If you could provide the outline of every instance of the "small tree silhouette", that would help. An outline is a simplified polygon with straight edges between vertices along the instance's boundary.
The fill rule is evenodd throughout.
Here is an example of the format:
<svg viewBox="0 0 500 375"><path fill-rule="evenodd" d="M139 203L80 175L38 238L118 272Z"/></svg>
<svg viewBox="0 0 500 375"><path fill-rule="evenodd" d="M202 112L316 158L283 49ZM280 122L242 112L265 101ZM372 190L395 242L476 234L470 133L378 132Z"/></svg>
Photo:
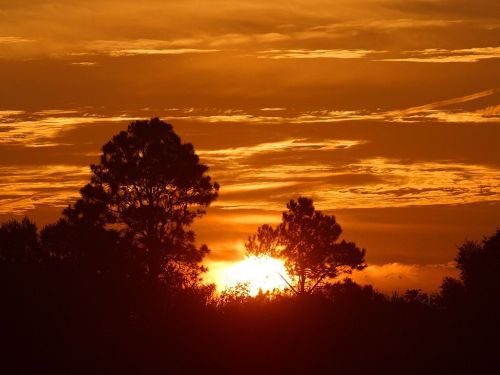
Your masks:
<svg viewBox="0 0 500 375"><path fill-rule="evenodd" d="M130 124L127 130L115 135L111 141L103 146L103 151L99 165L91 165L92 173L90 182L81 191L82 198L64 212L70 222L81 222L104 226L113 225L141 253L145 273L154 281L161 279L177 284L183 280L191 280L197 279L199 272L205 270L198 264L209 250L205 245L197 249L194 244L195 234L189 228L195 218L205 214L205 209L217 196L219 187L206 173L209 167L200 163L192 145L188 143L183 143L173 130L172 126L158 119L152 119L148 121L136 121Z"/></svg>
<svg viewBox="0 0 500 375"><path fill-rule="evenodd" d="M500 273L500 228L495 233L489 237L483 239L481 243L473 241L466 241L459 249L456 260L457 264L465 290L469 297L483 301L497 301L500 296L500 283L498 277Z"/></svg>
<svg viewBox="0 0 500 375"><path fill-rule="evenodd" d="M37 227L35 223L31 222L28 218L25 218L20 221L12 220L0 225L0 264L24 264L41 261L40 245Z"/></svg>
<svg viewBox="0 0 500 375"><path fill-rule="evenodd" d="M266 255L284 259L288 274L294 278L294 283L288 281L291 290L297 294L309 294L339 275L343 273L349 273L353 270L360 270L366 267L364 249L359 249L354 243L345 241L337 242L342 230L334 216L324 214L320 211L315 210L312 199L301 197L296 201L292 199L287 205L288 211L283 213L282 222L278 227L274 228L268 225L264 225L257 229L257 234L250 236L246 246L247 253L258 256Z"/></svg>
<svg viewBox="0 0 500 375"><path fill-rule="evenodd" d="M459 309L465 306L478 308L490 313L495 313L500 310L500 284L498 276L500 273L500 229L497 229L495 233L479 242L475 241L465 241L462 245L458 247L458 253L456 259L457 267L460 272L460 276L459 280L449 277L444 278L437 296L437 301L440 305L450 309Z"/></svg>

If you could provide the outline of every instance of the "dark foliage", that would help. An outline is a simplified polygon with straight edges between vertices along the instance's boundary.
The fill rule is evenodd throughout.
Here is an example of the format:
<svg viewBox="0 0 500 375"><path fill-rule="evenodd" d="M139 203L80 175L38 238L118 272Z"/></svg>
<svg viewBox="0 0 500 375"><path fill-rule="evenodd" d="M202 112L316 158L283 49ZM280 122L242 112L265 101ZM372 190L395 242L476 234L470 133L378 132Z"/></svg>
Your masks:
<svg viewBox="0 0 500 375"><path fill-rule="evenodd" d="M495 234L485 239L480 243L472 241L467 241L460 247L456 261L461 274L462 283L469 298L473 299L478 303L482 304L492 300L500 301L500 264L500 230L497 230Z"/></svg>
<svg viewBox="0 0 500 375"><path fill-rule="evenodd" d="M24 218L21 222L13 220L5 223L0 227L0 262L3 264L25 264L37 261L40 257L40 247L36 225L27 218Z"/></svg>

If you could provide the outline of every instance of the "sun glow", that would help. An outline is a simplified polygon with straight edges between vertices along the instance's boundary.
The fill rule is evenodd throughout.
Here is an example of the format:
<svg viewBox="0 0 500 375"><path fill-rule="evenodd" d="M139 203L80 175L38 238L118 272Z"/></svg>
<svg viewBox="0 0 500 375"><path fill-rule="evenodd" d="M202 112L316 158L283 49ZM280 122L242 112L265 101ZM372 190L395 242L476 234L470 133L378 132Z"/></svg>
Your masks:
<svg viewBox="0 0 500 375"><path fill-rule="evenodd" d="M247 284L249 288L249 292L251 296L256 296L260 291L264 292L276 290L284 290L288 287L286 280L290 280L282 260L269 257L263 257L249 256L229 267L222 272L221 283L223 288L230 288L242 284Z"/></svg>

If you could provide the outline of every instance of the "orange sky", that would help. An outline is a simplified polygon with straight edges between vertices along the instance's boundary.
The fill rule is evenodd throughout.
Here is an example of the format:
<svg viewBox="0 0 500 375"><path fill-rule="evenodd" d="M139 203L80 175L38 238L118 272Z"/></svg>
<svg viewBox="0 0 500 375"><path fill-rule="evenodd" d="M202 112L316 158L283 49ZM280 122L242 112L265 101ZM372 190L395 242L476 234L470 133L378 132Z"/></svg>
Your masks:
<svg viewBox="0 0 500 375"><path fill-rule="evenodd" d="M259 224L277 222L288 200L301 194L313 197L318 208L336 214L347 238L366 248L371 267L356 276L357 280L372 283L385 290L410 287L435 288L443 275L453 273L452 262L457 244L492 232L499 225L500 191L500 73L500 3L495 0L435 0L239 1L81 0L33 1L0 1L0 220L27 213L43 224L58 217L61 208L73 200L88 177L88 164L95 162L101 145L133 119L158 116L171 123L184 140L194 144L203 161L211 165L211 175L222 184L220 198L196 226L199 240L207 242L212 250L209 261L214 271L242 257L242 244Z"/></svg>

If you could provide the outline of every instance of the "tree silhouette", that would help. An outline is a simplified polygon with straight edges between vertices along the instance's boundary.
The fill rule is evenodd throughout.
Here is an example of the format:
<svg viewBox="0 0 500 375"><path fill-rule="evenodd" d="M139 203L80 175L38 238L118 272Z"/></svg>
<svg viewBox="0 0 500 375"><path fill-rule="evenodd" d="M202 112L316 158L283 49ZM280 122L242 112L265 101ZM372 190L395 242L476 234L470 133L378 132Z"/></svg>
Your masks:
<svg viewBox="0 0 500 375"><path fill-rule="evenodd" d="M82 271L103 275L118 271L119 268L123 268L125 263L129 263L133 258L130 253L130 248L125 244L121 243L118 231L106 229L101 226L91 225L81 222L71 222L64 218L55 223L45 226L40 233L41 244L43 251L53 263L57 263L65 267L75 267Z"/></svg>
<svg viewBox="0 0 500 375"><path fill-rule="evenodd" d="M40 250L40 244L36 224L32 222L27 218L20 221L12 220L5 223L0 226L0 263L8 265L9 264L24 264L39 261L41 257Z"/></svg>
<svg viewBox="0 0 500 375"><path fill-rule="evenodd" d="M483 239L481 243L473 241L466 241L459 249L457 257L457 267L460 271L461 279L468 296L480 302L496 302L500 297L500 283L498 277L500 273L500 228L495 233L489 237Z"/></svg>
<svg viewBox="0 0 500 375"><path fill-rule="evenodd" d="M249 237L246 247L247 253L258 256L269 256L284 259L287 272L295 279L295 285L288 283L293 292L297 294L309 294L339 275L343 273L349 273L353 270L360 270L366 267L364 258L366 250L357 247L354 243L345 241L337 242L342 230L334 216L324 214L320 211L315 210L312 199L301 197L297 201L292 200L287 204L288 212L283 212L282 223L276 228L266 225L261 226L255 235Z"/></svg>
<svg viewBox="0 0 500 375"><path fill-rule="evenodd" d="M498 276L500 273L500 229L497 229L495 233L479 242L475 241L465 241L462 245L458 247L458 253L456 259L457 264L456 266L460 272L460 278L456 279L451 277L444 278L440 288L439 292L436 296L436 302L443 307L457 310L465 307L487 311L494 314L500 310L500 283Z"/></svg>
<svg viewBox="0 0 500 375"><path fill-rule="evenodd" d="M98 226L112 226L139 251L145 273L154 281L161 279L170 283L197 280L199 272L204 269L198 264L209 250L205 245L197 249L194 244L195 234L189 228L195 218L205 214L205 209L217 196L219 186L206 174L208 167L200 162L191 143L182 143L170 125L156 118L151 120L137 121L130 124L127 130L115 135L111 141L103 146L103 151L99 164L91 166L92 174L90 182L81 191L81 199L64 211L69 222L82 222Z"/></svg>
<svg viewBox="0 0 500 375"><path fill-rule="evenodd" d="M464 288L463 283L456 279L451 277L445 277L440 285L438 294L437 294L435 299L438 305L439 306L451 309L457 309L462 307L465 302L465 292Z"/></svg>

